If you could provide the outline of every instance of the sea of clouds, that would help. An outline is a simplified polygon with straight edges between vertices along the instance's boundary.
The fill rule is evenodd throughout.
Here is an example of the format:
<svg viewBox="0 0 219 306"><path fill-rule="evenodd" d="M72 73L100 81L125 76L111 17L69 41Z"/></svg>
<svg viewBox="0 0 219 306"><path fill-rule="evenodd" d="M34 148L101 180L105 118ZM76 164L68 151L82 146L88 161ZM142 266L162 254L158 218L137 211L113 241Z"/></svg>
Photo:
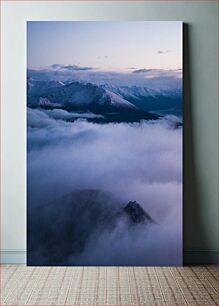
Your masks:
<svg viewBox="0 0 219 306"><path fill-rule="evenodd" d="M142 235L133 236L120 234L128 229L121 224L107 236L100 233L91 238L83 253L77 256L77 264L122 264L126 265L180 264L182 259L181 255L182 247L182 128L173 128L172 121L175 117L168 117L161 120L151 121L143 121L139 123L121 123L97 124L89 122L85 119L96 115L88 113L80 114L81 119L71 122L65 120L80 115L59 110L28 109L28 205L35 207L44 205L78 189L94 189L109 192L124 204L130 201L137 201L156 222L150 233L146 232ZM71 257L65 260L71 265Z"/></svg>

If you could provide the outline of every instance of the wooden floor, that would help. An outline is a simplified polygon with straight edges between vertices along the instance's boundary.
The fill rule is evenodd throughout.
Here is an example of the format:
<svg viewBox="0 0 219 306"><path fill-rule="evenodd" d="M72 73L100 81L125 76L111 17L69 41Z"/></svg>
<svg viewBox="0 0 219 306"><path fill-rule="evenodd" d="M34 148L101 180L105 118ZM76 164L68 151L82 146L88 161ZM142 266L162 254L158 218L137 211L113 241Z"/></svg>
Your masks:
<svg viewBox="0 0 219 306"><path fill-rule="evenodd" d="M193 267L184 267L180 268L170 267L106 267L27 267L23 265L1 265L1 305L73 305L77 306L88 305L121 305L137 305L204 305L217 305L218 295L218 291L217 266Z"/></svg>

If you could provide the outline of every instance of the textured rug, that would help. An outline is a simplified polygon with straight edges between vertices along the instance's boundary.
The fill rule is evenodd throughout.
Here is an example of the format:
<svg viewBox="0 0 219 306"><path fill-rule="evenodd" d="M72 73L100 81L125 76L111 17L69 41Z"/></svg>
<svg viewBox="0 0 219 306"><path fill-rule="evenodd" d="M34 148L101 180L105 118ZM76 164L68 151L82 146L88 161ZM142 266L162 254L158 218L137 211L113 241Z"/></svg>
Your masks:
<svg viewBox="0 0 219 306"><path fill-rule="evenodd" d="M113 305L111 306L151 305L217 305L218 295L218 291L217 266L183 267L178 268L174 267L27 267L23 265L3 265L1 268L1 305L73 305L77 306L92 305Z"/></svg>

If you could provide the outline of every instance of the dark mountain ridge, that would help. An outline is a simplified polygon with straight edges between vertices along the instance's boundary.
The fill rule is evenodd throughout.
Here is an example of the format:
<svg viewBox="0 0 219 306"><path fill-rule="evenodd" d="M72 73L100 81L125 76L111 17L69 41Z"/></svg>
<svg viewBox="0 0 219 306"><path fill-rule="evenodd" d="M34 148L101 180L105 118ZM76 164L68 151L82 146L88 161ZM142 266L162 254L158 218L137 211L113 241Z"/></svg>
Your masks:
<svg viewBox="0 0 219 306"><path fill-rule="evenodd" d="M107 192L99 190L76 190L71 193L52 202L37 206L28 205L28 235L27 240L28 244L29 260L28 264L31 265L31 260L39 265L61 265L66 263L69 256L79 255L83 252L90 241L95 241L95 237L105 234L109 235L114 232L118 225L122 222L124 225L122 235L130 235L132 231L139 230L139 225L146 227L154 223L149 214L144 211L140 204L134 201L125 205L111 194ZM38 218L35 217L37 213Z"/></svg>

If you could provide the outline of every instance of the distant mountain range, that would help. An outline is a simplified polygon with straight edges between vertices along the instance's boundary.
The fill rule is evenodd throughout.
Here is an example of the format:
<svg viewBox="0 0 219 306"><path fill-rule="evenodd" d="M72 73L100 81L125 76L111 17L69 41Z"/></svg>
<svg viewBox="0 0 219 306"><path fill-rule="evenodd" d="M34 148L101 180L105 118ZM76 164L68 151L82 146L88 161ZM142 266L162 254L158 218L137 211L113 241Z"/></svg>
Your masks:
<svg viewBox="0 0 219 306"><path fill-rule="evenodd" d="M101 123L108 122L123 122L121 121L130 122L140 121L141 119L150 120L158 119L162 112L169 111L172 113L180 112L182 107L182 101L181 92L178 90L157 90L134 86L129 87L124 86L120 87L107 85L98 85L90 83L74 82L67 83L56 81L37 81L32 79L28 79L27 84L27 100L28 107L50 109L58 108L66 110L70 112L74 111L81 112L89 111L95 114L100 114L104 117L94 120Z"/></svg>

